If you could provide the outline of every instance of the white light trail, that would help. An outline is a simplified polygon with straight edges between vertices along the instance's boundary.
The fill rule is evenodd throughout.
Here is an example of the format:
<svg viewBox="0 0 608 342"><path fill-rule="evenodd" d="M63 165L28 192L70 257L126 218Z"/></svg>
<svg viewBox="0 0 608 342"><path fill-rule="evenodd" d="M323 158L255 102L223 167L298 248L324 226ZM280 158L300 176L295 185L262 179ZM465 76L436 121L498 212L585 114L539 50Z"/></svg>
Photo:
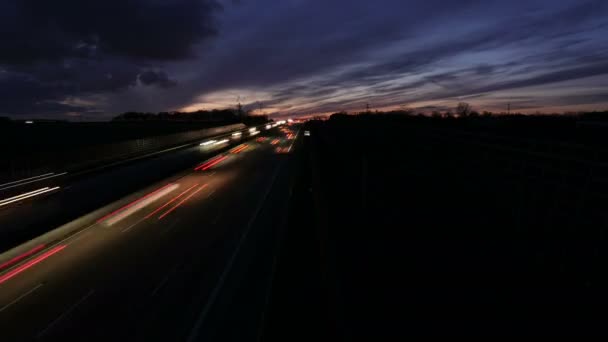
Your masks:
<svg viewBox="0 0 608 342"><path fill-rule="evenodd" d="M29 198L33 197L56 190L60 188L59 186L51 188L47 187L43 188L37 190L22 194L9 198L0 201L0 207L16 202Z"/></svg>

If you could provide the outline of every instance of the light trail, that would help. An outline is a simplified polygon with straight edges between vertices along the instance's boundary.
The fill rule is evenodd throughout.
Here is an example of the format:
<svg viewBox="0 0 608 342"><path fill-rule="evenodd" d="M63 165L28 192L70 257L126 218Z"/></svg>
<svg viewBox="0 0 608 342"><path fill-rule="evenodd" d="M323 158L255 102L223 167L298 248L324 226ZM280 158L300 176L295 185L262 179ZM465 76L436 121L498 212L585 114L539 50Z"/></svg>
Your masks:
<svg viewBox="0 0 608 342"><path fill-rule="evenodd" d="M172 212L180 206L186 201L202 190L208 186L208 184L205 184L182 200L163 214L157 218L160 220Z"/></svg>
<svg viewBox="0 0 608 342"><path fill-rule="evenodd" d="M33 255L45 248L45 244L42 244L30 250L7 261L0 265L0 271L9 267L32 255Z"/></svg>
<svg viewBox="0 0 608 342"><path fill-rule="evenodd" d="M96 221L98 223L100 223L113 216L131 207L144 200L173 185L175 185L171 183L168 184L148 194L143 197L132 202L106 215Z"/></svg>
<svg viewBox="0 0 608 342"><path fill-rule="evenodd" d="M19 195L9 198L0 201L0 207L29 198L30 198L44 194L50 192L57 190L60 188L59 186L51 188L47 187Z"/></svg>
<svg viewBox="0 0 608 342"><path fill-rule="evenodd" d="M38 179L32 179L28 181L27 180L29 179L25 179L18 181L16 181L11 183L7 183L0 185L0 190L4 190L21 186L45 180L62 176L67 174L67 172L57 174L43 175L35 177L33 177ZM8 185L9 184L15 183L18 182L18 184ZM38 178L41 177L43 178Z"/></svg>
<svg viewBox="0 0 608 342"><path fill-rule="evenodd" d="M68 246L64 245L61 245L55 247L19 266L0 276L0 284L1 284L39 263L62 250Z"/></svg>
<svg viewBox="0 0 608 342"><path fill-rule="evenodd" d="M198 183L184 191L170 200L162 206L158 208L146 216L145 219L146 219L154 215L181 197L192 189L199 185Z"/></svg>

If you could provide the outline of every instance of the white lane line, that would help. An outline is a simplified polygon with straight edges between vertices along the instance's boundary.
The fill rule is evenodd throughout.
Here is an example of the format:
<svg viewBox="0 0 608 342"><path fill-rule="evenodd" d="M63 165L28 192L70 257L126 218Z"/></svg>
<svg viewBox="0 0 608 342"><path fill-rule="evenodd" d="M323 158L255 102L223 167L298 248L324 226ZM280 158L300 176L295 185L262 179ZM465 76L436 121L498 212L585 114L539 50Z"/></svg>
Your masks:
<svg viewBox="0 0 608 342"><path fill-rule="evenodd" d="M39 284L25 293L15 299L6 305L4 307L0 308L0 312L2 312L22 299L35 291L39 288L43 286L42 282L41 284Z"/></svg>
<svg viewBox="0 0 608 342"><path fill-rule="evenodd" d="M177 218L167 226L167 228L162 231L161 234L162 235L169 233L177 224L180 220L179 216L178 218ZM215 189L206 195L205 199L209 198L215 191Z"/></svg>
<svg viewBox="0 0 608 342"><path fill-rule="evenodd" d="M175 265L169 270L163 278L157 285L152 292L151 295L152 296L154 297L164 286L169 280L172 275L177 269L178 265Z"/></svg>
<svg viewBox="0 0 608 342"><path fill-rule="evenodd" d="M181 219L177 218L167 226L167 228L162 231L161 235L163 235L167 233L172 230L173 226L174 228L180 220Z"/></svg>
<svg viewBox="0 0 608 342"><path fill-rule="evenodd" d="M0 188L0 190L4 190L21 186L23 185L32 183L53 178L65 175L67 174L67 172L63 172L63 173L51 175L46 177L37 179L22 183L7 186Z"/></svg>
<svg viewBox="0 0 608 342"><path fill-rule="evenodd" d="M293 141L289 147L288 152L290 152L298 137L301 129L300 127L297 132L295 137L294 137Z"/></svg>
<svg viewBox="0 0 608 342"><path fill-rule="evenodd" d="M187 342L193 342L198 339L199 331L216 300L222 288L227 277L230 272L245 241L250 232L252 227L269 195L275 183L280 170L283 164L282 161L276 168L273 174L271 181L264 194L261 200L258 204L253 215L248 222L245 231L239 240L236 248L224 270L199 316L196 321L188 337Z"/></svg>
<svg viewBox="0 0 608 342"><path fill-rule="evenodd" d="M58 186L53 188L40 189L38 189L43 191L35 191L35 193L31 193L28 195L22 194L11 200L7 199L0 201L0 207L16 202L29 198L34 197L39 195L57 190L61 187Z"/></svg>
<svg viewBox="0 0 608 342"><path fill-rule="evenodd" d="M27 178L19 180L6 183L2 184L0 184L0 188L1 187L17 183L19 183L34 179L52 175L54 175L54 173L50 172L52 173L49 173L37 176Z"/></svg>
<svg viewBox="0 0 608 342"><path fill-rule="evenodd" d="M123 233L124 233L130 230L137 225L143 221L146 220L146 217L143 218L132 224L126 228L121 231Z"/></svg>
<svg viewBox="0 0 608 342"><path fill-rule="evenodd" d="M270 282L268 287L266 291L263 310L261 316L261 322L260 326L263 328L259 328L256 341L261 341L263 336L267 313L273 288L277 265L278 265L278 260L282 250L282 242L284 238L285 234L285 227L287 224L288 214L287 210L283 212L281 222L279 226L279 231L276 237L277 241L275 245L275 252L273 258L272 266L270 276ZM290 187L290 192L288 202L291 198L291 191L293 188L293 181Z"/></svg>
<svg viewBox="0 0 608 342"><path fill-rule="evenodd" d="M94 293L94 290L90 290L86 295L79 300L59 316L53 321L44 329L38 333L36 337L39 338L43 337L43 336L62 320L75 310L75 309L87 299Z"/></svg>
<svg viewBox="0 0 608 342"><path fill-rule="evenodd" d="M214 194L216 190L214 189L208 193L205 197L205 198L209 198Z"/></svg>
<svg viewBox="0 0 608 342"><path fill-rule="evenodd" d="M88 229L83 230L82 233L78 233L74 235L70 241L70 243L74 243L78 240L88 235L84 234L84 232L89 232L87 233L93 232L87 228Z"/></svg>
<svg viewBox="0 0 608 342"><path fill-rule="evenodd" d="M214 225L220 220L223 215L223 210L224 212L225 207L222 207L222 208L216 216L211 223Z"/></svg>

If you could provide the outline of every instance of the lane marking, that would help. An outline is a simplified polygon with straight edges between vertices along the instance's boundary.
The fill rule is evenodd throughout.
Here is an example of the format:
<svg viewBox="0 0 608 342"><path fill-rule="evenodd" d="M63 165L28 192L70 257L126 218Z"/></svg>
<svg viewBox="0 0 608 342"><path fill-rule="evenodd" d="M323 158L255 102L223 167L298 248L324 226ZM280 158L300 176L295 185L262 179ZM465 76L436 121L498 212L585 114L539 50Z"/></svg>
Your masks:
<svg viewBox="0 0 608 342"><path fill-rule="evenodd" d="M193 186L189 188L172 199L167 202L163 205L144 217L144 219L146 219L154 215L161 210L178 199L185 194L195 187L199 185L199 183L198 183Z"/></svg>
<svg viewBox="0 0 608 342"><path fill-rule="evenodd" d="M55 174L42 178L31 180L30 181L12 185L0 188L0 190L4 190L21 186L27 184L34 183L40 181L49 179L65 175L68 173L66 172L62 172L64 173Z"/></svg>
<svg viewBox="0 0 608 342"><path fill-rule="evenodd" d="M275 183L280 170L282 168L283 162L281 161L275 170L270 183L266 190L262 199L258 204L253 215L248 222L244 233L241 237L235 250L227 264L211 294L195 323L187 339L187 342L193 342L198 339L199 331L216 300L224 283L234 264L241 248L251 230L253 223L257 218Z"/></svg>
<svg viewBox="0 0 608 342"><path fill-rule="evenodd" d="M33 197L57 190L61 187L57 186L52 188L47 187L43 188L30 192L19 195L9 198L2 200L0 200L0 207L16 202L29 198Z"/></svg>
<svg viewBox="0 0 608 342"><path fill-rule="evenodd" d="M49 257L57 253L67 247L66 245L60 245L62 246L57 246L36 257L17 267L12 269L1 276L0 277L0 284L1 284L37 264L43 261Z"/></svg>
<svg viewBox="0 0 608 342"><path fill-rule="evenodd" d="M161 234L162 235L164 235L168 233L172 230L172 228L176 226L179 221L179 218L176 218L175 220L168 225L167 224L167 228L162 231Z"/></svg>
<svg viewBox="0 0 608 342"><path fill-rule="evenodd" d="M210 191L205 198L210 198L216 191L216 189L214 189Z"/></svg>
<svg viewBox="0 0 608 342"><path fill-rule="evenodd" d="M195 191L193 192L181 201L167 211L158 218L158 220L160 220L176 209L182 204L197 193L202 190L208 186L208 184L205 184Z"/></svg>
<svg viewBox="0 0 608 342"><path fill-rule="evenodd" d="M223 208L222 211L219 212L217 216L213 219L212 224L215 225L223 215Z"/></svg>
<svg viewBox="0 0 608 342"><path fill-rule="evenodd" d="M142 222L146 219L145 217L132 224L126 228L121 231L123 233L124 233L128 231L140 223Z"/></svg>
<svg viewBox="0 0 608 342"><path fill-rule="evenodd" d="M38 333L36 337L39 338L43 337L46 333L50 330L63 319L72 312L81 304L87 299L95 292L92 288L88 293L60 315L53 321L44 329Z"/></svg>
<svg viewBox="0 0 608 342"><path fill-rule="evenodd" d="M164 286L169 280L172 274L177 270L178 266L179 265L174 265L166 274L163 278L157 285L152 292L151 295L152 296L154 297Z"/></svg>
<svg viewBox="0 0 608 342"><path fill-rule="evenodd" d="M275 249L269 280L269 285L266 291L264 303L264 307L261 316L261 322L256 341L261 341L263 336L267 313L274 284L275 276L278 263L279 255L281 254L283 245L281 244L285 238L285 233L288 217L288 209L283 211L281 222L278 227L277 240L274 247ZM293 181L290 187L290 192L288 200L291 199L291 191L293 188ZM289 203L285 206L289 208Z"/></svg>
<svg viewBox="0 0 608 342"><path fill-rule="evenodd" d="M288 154L291 150L299 135L301 128L299 128L294 138L293 137L293 141L289 147L288 151L287 149Z"/></svg>
<svg viewBox="0 0 608 342"><path fill-rule="evenodd" d="M18 302L25 297L29 295L44 285L44 284L41 283L36 286L25 293L21 295L0 309L0 313L7 309L11 306Z"/></svg>

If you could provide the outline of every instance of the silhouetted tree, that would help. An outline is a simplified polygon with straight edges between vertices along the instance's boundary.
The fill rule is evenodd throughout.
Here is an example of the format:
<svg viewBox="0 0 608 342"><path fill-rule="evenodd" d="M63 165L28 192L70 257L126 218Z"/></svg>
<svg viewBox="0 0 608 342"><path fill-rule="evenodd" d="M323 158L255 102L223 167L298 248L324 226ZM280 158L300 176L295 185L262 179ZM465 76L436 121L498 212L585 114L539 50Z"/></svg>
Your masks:
<svg viewBox="0 0 608 342"><path fill-rule="evenodd" d="M471 105L465 102L460 102L456 108L456 113L461 117L466 117L470 115L472 110L472 109Z"/></svg>
<svg viewBox="0 0 608 342"><path fill-rule="evenodd" d="M331 115L330 115L329 119L332 120L337 120L342 119L348 117L348 113L347 113L343 111L341 112L335 113Z"/></svg>

